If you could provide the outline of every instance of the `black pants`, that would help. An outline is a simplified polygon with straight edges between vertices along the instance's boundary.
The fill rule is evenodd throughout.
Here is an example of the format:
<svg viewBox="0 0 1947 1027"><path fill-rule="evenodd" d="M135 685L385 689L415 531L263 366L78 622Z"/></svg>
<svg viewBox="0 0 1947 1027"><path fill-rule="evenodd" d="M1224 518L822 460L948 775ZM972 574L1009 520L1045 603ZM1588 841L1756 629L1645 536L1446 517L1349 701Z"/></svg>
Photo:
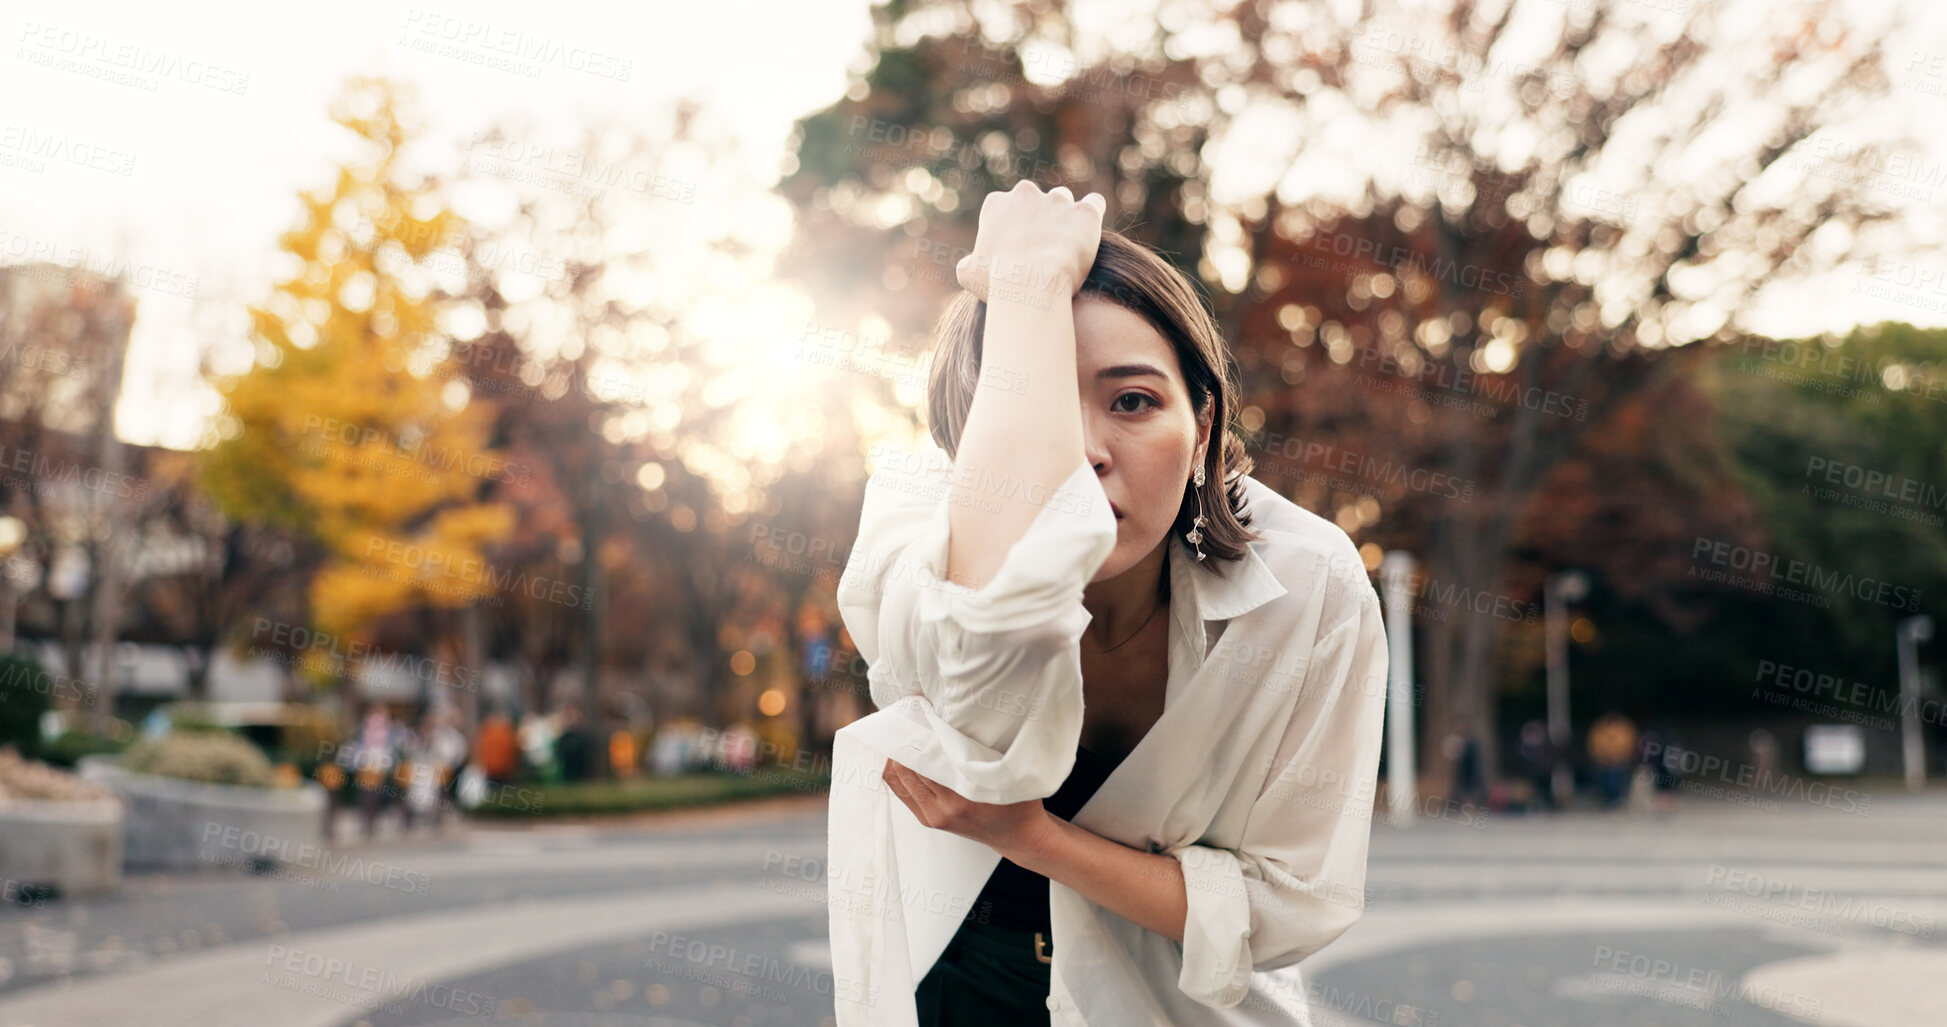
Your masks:
<svg viewBox="0 0 1947 1027"><path fill-rule="evenodd" d="M1045 1027L1052 1022L1046 1002L1050 989L1050 964L1040 962L1035 956L1035 934L966 920L915 991L920 1027L992 1027L998 1023L1013 1027Z"/></svg>

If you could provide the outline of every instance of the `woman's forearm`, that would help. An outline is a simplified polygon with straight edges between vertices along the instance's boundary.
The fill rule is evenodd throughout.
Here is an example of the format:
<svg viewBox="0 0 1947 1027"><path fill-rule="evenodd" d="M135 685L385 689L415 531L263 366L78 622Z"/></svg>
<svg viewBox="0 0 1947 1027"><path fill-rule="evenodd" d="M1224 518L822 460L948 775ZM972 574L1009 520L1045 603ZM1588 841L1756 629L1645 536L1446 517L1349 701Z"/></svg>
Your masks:
<svg viewBox="0 0 1947 1027"><path fill-rule="evenodd" d="M948 579L972 588L985 586L1047 502L1048 495L1068 478L1083 459L1072 298L1074 283L1027 263L1010 267L1005 259L996 262L982 342L982 374L956 450L949 502Z"/></svg>
<svg viewBox="0 0 1947 1027"><path fill-rule="evenodd" d="M1033 833L1019 849L1001 854L1026 869L1063 884L1106 909L1146 929L1182 943L1188 912L1187 889L1180 862L1170 855L1143 852L1102 837L1049 813L1041 829Z"/></svg>

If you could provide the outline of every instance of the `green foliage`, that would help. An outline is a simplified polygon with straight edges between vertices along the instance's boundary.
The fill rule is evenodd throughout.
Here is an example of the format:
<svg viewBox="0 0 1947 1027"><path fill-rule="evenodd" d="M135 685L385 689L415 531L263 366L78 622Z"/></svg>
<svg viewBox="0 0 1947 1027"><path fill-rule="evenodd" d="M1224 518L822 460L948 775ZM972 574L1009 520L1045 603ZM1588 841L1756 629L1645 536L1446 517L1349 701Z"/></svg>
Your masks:
<svg viewBox="0 0 1947 1027"><path fill-rule="evenodd" d="M14 746L24 758L37 759L42 751L40 724L41 714L48 709L50 681L38 663L31 658L15 654L0 655L0 747Z"/></svg>
<svg viewBox="0 0 1947 1027"><path fill-rule="evenodd" d="M81 758L94 755L112 755L124 752L129 744L86 731L68 730L45 744L39 755L40 759L52 765L70 768L76 766Z"/></svg>
<svg viewBox="0 0 1947 1027"><path fill-rule="evenodd" d="M272 764L258 748L242 738L228 732L191 730L174 732L160 739L144 739L132 745L122 760L123 768L136 772L215 784L274 788L277 784Z"/></svg>
<svg viewBox="0 0 1947 1027"><path fill-rule="evenodd" d="M829 776L775 767L758 773L695 773L669 778L646 778L629 781L602 781L568 784L522 786L537 796L529 803L510 805L487 803L468 813L473 816L508 818L547 816L614 815L795 794L810 794L829 790Z"/></svg>
<svg viewBox="0 0 1947 1027"><path fill-rule="evenodd" d="M1733 453L1740 483L1760 506L1769 534L1768 551L1862 582L1885 582L1901 590L1880 598L1802 588L1830 598L1829 608L1754 596L1770 630L1762 633L1770 650L1764 658L1786 662L1779 650L1803 650L1808 666L1847 671L1860 680L1890 680L1893 673L1891 633L1898 619L1935 609L1947 584L1947 384L1947 330L1887 324L1855 329L1848 337L1728 346L1714 381L1726 443Z"/></svg>

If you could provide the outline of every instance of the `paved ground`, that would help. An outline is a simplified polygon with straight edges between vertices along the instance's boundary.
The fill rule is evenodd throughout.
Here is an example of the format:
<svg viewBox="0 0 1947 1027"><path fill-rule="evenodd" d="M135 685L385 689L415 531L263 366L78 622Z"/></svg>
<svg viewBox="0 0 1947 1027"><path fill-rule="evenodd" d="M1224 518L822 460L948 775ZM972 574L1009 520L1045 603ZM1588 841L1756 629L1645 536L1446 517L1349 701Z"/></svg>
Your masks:
<svg viewBox="0 0 1947 1027"><path fill-rule="evenodd" d="M132 876L116 897L0 908L0 1026L450 1027L491 1022L553 1027L797 1027L831 1022L823 894L824 806L813 797L747 808L598 824L476 825L442 838L383 836L372 844L344 839L327 866L261 878L237 872ZM1865 816L1799 802L1768 809L1691 796L1671 814L1424 820L1407 829L1375 828L1368 913L1346 936L1306 963L1318 1027L1354 1024L1445 1025L1947 1025L1947 791L1916 800L1877 794Z"/></svg>

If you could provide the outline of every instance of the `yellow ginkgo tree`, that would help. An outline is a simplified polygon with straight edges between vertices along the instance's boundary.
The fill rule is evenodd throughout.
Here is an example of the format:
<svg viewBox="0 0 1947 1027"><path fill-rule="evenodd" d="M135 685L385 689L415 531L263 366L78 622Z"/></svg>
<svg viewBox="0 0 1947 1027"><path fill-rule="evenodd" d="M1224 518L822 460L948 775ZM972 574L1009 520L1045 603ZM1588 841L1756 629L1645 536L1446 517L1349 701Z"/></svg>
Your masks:
<svg viewBox="0 0 1947 1027"><path fill-rule="evenodd" d="M376 620L404 609L465 607L497 592L484 550L513 531L515 514L508 505L483 500L493 482L517 483L522 475L490 447L493 411L472 397L454 370L442 322L458 300L439 283L451 275L466 225L440 201L437 182L408 177L399 160L410 133L401 122L399 90L383 79L354 79L333 106L332 118L354 134L359 145L330 188L301 195L306 220L280 240L294 262L263 304L250 309L254 361L243 373L211 376L226 403L202 463L201 484L230 517L279 527L315 541L325 556L308 587L315 627L347 641L364 638Z"/></svg>

